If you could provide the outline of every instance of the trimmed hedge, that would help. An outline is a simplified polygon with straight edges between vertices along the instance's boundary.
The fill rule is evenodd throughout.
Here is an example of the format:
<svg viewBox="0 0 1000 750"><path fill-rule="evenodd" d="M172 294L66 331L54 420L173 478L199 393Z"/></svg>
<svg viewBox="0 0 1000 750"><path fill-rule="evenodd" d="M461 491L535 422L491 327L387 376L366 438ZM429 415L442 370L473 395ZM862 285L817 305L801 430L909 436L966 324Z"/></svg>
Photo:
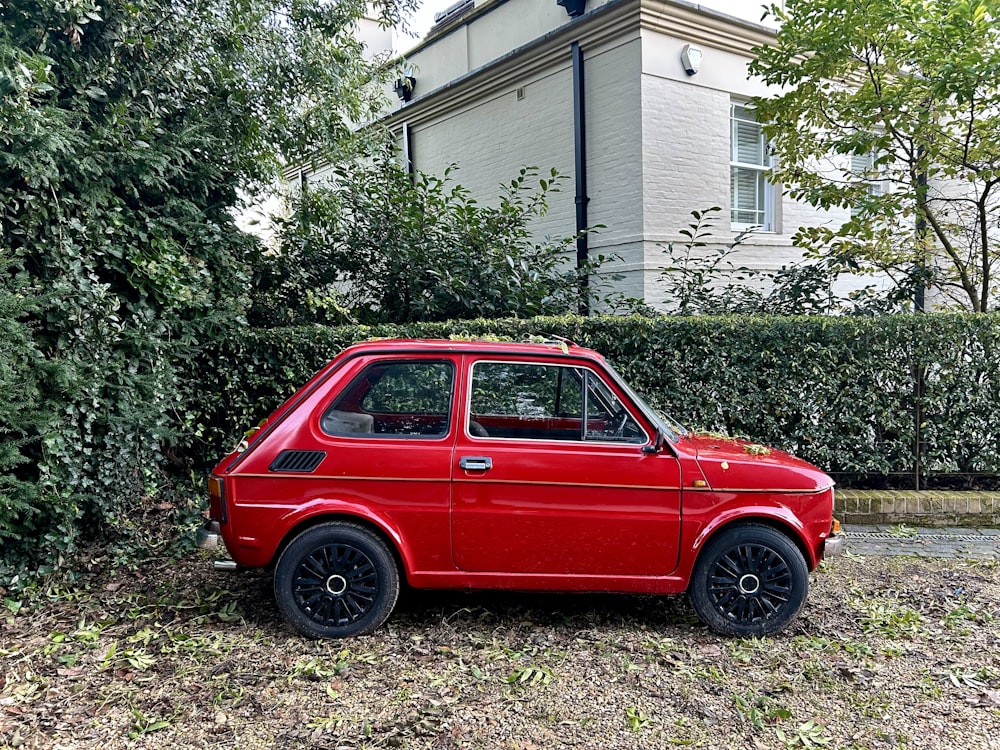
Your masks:
<svg viewBox="0 0 1000 750"><path fill-rule="evenodd" d="M205 440L194 459L208 466L320 367L348 344L373 337L446 337L451 334L504 336L520 339L532 334L556 334L601 351L650 402L689 426L743 436L786 449L850 481L855 476L913 475L919 422L921 471L926 475L963 473L996 474L1000 466L1000 328L999 316L935 314L870 318L848 317L639 317L545 318L370 327L362 326L250 330L220 346L215 358L191 378L203 398L199 402Z"/></svg>

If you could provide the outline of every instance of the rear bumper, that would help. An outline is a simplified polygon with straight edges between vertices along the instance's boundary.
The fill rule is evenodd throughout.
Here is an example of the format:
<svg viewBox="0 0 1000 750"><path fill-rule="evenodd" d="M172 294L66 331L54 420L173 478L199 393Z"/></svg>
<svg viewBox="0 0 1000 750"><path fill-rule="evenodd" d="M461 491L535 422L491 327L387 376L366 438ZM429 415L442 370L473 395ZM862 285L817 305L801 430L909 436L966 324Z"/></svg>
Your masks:
<svg viewBox="0 0 1000 750"><path fill-rule="evenodd" d="M840 555L844 553L846 549L846 537L842 534L830 535L825 541L823 552L823 559Z"/></svg>
<svg viewBox="0 0 1000 750"><path fill-rule="evenodd" d="M208 521L205 525L198 529L196 537L197 543L197 547L201 549L215 549L219 547L222 542L220 527L218 521Z"/></svg>

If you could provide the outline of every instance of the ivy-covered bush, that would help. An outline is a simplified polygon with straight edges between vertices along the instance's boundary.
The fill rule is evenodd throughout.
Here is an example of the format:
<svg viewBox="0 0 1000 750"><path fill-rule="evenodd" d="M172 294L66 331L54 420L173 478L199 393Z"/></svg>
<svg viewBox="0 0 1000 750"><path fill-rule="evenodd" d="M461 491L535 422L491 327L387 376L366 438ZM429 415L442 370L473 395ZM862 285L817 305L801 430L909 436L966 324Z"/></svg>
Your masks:
<svg viewBox="0 0 1000 750"><path fill-rule="evenodd" d="M520 339L532 334L556 334L601 351L652 404L689 426L747 437L792 451L850 482L863 477L913 474L919 427L921 469L924 474L1000 472L1000 398L1000 317L989 315L910 315L873 318L841 317L568 317L387 326L312 327L247 331L226 343L191 380L205 396L200 405L204 440L196 458L207 467L329 359L351 343L373 337L446 337L452 334L503 336Z"/></svg>
<svg viewBox="0 0 1000 750"><path fill-rule="evenodd" d="M92 539L133 537L133 552L141 554L150 546L145 514L152 508L179 508L176 496L166 497L177 446L188 438L189 418L183 410L179 365L242 320L257 244L237 228L233 216L246 198L273 181L283 166L320 153L331 159L347 156L371 138L353 132L350 122L366 122L381 106L381 80L394 77L384 58L368 61L353 29L359 19L372 14L390 24L397 21L410 0L251 0L235 3L193 0L19 0L0 3L0 398L0 595L11 570L44 566Z"/></svg>
<svg viewBox="0 0 1000 750"><path fill-rule="evenodd" d="M3 407L0 411L0 545L8 545L30 533L39 520L38 491L25 450L54 420L53 383L45 380L54 371L45 364L24 319L36 302L23 287L22 279L11 275L5 283L0 283L0 403ZM0 245L0 281L9 267L9 259L4 248Z"/></svg>

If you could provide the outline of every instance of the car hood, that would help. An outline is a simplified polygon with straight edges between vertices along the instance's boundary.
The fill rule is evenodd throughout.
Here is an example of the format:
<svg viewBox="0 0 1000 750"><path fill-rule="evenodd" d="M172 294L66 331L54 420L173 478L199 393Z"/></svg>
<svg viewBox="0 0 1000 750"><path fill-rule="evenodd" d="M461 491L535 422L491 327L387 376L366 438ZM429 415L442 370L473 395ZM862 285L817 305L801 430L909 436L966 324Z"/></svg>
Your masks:
<svg viewBox="0 0 1000 750"><path fill-rule="evenodd" d="M809 463L783 451L732 438L693 433L687 433L676 444L679 451L694 455L710 488L718 491L729 489L770 491L785 491L818 492L833 486L834 482L825 472Z"/></svg>

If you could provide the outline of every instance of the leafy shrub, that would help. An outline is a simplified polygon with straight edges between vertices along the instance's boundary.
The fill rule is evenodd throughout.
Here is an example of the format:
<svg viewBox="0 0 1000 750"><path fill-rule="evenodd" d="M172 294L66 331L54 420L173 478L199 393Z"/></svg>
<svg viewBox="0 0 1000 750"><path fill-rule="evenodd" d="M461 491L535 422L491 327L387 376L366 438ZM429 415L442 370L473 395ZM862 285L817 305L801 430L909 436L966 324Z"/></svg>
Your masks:
<svg viewBox="0 0 1000 750"><path fill-rule="evenodd" d="M218 26L214 11L192 6L189 15L160 0L67 3L33 0L0 5L0 235L5 254L0 279L8 301L0 365L11 393L4 401L3 514L0 533L19 538L3 544L4 559L20 554L51 558L108 529L125 530L163 486L164 451L184 428L176 384L177 363L196 352L199 343L234 322L241 309L242 261L249 241L236 230L228 208L236 204L238 182L256 159L245 109L214 75L205 36Z"/></svg>
<svg viewBox="0 0 1000 750"><path fill-rule="evenodd" d="M686 424L785 448L833 472L848 475L912 474L918 422L924 472L1000 472L1000 424L990 417L1000 411L1000 316L942 315L878 317L566 317L375 326L313 327L246 331L218 349L210 365L191 376L202 393L213 394L199 405L204 440L194 460L206 467L234 445L241 434L264 417L334 355L352 343L374 337L446 337L452 334L507 336L518 340L537 333L563 336L602 352L651 403Z"/></svg>
<svg viewBox="0 0 1000 750"><path fill-rule="evenodd" d="M249 318L253 325L268 326L313 323L399 323L483 317L525 317L572 312L579 308L581 273L592 273L604 262L600 256L584 269L577 269L569 253L575 236L538 241L530 235L530 222L546 213L550 194L559 190L562 179L554 170L542 177L537 169L525 167L503 187L496 206L480 205L465 188L454 182L454 166L441 177L420 173L408 175L393 156L384 153L367 161L340 165L326 182L318 183L294 197L291 216L279 222L279 251L263 253L257 262ZM601 288L596 279L588 291L592 300L599 297Z"/></svg>
<svg viewBox="0 0 1000 750"><path fill-rule="evenodd" d="M3 405L0 415L0 543L10 544L28 534L38 519L38 488L32 477L27 449L43 433L45 424L53 419L52 404L46 402L41 381L47 370L24 319L35 300L27 295L21 279L9 273L9 263L4 248L0 245L0 401Z"/></svg>
<svg viewBox="0 0 1000 750"><path fill-rule="evenodd" d="M743 230L727 241L712 238L723 209L716 207L690 212L693 220L678 233L686 239L682 242L668 243L662 249L667 261L659 274L670 313L681 315L733 315L890 314L908 309L914 296L914 279L898 279L886 289L881 291L873 284L843 296L835 292L834 287L838 279L864 270L849 257L830 254L783 266L776 270L762 270L739 264L741 246L753 233L753 229Z"/></svg>

